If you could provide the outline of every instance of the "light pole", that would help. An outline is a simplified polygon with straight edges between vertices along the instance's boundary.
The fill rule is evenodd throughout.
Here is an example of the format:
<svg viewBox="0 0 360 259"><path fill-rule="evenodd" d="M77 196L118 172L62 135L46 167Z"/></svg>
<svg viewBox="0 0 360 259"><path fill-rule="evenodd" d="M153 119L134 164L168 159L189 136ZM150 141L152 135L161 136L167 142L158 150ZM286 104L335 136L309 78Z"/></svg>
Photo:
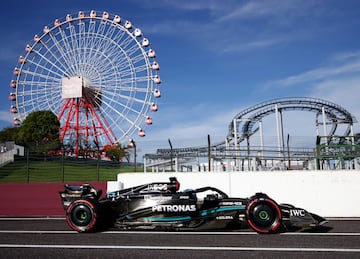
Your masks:
<svg viewBox="0 0 360 259"><path fill-rule="evenodd" d="M99 144L96 138L94 141L93 141L97 149L97 181L101 180L100 179L99 167L100 153L100 149Z"/></svg>
<svg viewBox="0 0 360 259"><path fill-rule="evenodd" d="M171 142L169 138L168 141L170 148L170 159L171 167L171 171L173 171L173 147Z"/></svg>
<svg viewBox="0 0 360 259"><path fill-rule="evenodd" d="M129 143L128 147L133 148L134 148L134 172L138 171L137 170L137 164L136 159L137 155L136 148L136 144L134 140L132 138Z"/></svg>
<svg viewBox="0 0 360 259"><path fill-rule="evenodd" d="M209 133L208 136L208 172L211 172L211 141Z"/></svg>

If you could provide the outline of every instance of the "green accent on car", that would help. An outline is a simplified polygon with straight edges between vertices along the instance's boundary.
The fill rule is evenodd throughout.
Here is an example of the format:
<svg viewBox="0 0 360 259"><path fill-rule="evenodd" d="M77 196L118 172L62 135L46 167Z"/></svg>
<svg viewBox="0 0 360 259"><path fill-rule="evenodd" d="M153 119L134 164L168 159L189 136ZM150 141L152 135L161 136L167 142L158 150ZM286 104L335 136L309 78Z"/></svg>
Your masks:
<svg viewBox="0 0 360 259"><path fill-rule="evenodd" d="M246 208L245 204L240 206L223 207L215 209L214 209L203 211L199 214L202 216L205 216L210 215L216 213L227 211L233 211L242 210Z"/></svg>

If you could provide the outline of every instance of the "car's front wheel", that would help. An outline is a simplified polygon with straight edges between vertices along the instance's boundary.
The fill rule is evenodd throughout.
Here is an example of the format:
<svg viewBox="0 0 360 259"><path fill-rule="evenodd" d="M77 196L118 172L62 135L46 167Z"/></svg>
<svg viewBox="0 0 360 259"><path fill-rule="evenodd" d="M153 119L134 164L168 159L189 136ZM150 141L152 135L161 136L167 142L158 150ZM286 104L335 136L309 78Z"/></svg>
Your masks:
<svg viewBox="0 0 360 259"><path fill-rule="evenodd" d="M269 198L260 198L258 197L251 200L248 204L246 208L246 217L248 225L254 230L259 233L265 234L270 233L274 233L278 231L281 226L282 216L281 210L279 206L276 202Z"/></svg>
<svg viewBox="0 0 360 259"><path fill-rule="evenodd" d="M66 219L69 226L74 230L78 232L88 232L92 231L96 227L98 219L98 210L97 206L93 200L87 199L79 199L71 203L67 209L66 214Z"/></svg>

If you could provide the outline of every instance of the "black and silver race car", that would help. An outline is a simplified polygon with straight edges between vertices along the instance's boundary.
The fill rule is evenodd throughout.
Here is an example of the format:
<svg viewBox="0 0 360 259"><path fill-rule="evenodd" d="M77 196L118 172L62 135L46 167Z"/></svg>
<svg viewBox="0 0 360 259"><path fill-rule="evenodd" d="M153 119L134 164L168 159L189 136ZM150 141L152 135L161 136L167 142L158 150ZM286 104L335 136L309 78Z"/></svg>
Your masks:
<svg viewBox="0 0 360 259"><path fill-rule="evenodd" d="M169 182L155 182L113 192L109 192L102 198L102 190L96 190L91 184L85 184L78 186L65 185L65 190L60 192L63 207L66 212L66 219L69 226L77 232L89 232L114 227L125 230L147 229L178 230L199 230L233 229L249 227L255 231L263 234L297 230L318 228L327 222L324 218L289 204L279 204L263 193L257 193L249 198L236 198L230 197L222 191L213 187L205 187L197 189L189 189L179 192L179 183L176 178L172 177Z"/></svg>

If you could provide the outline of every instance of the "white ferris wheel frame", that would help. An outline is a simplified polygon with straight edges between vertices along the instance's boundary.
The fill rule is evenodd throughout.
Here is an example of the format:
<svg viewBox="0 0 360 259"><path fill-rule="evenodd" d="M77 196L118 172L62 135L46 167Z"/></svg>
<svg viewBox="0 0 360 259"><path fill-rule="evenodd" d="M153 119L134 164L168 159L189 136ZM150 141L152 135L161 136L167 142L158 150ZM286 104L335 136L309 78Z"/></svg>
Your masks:
<svg viewBox="0 0 360 259"><path fill-rule="evenodd" d="M149 38L144 37L140 28L134 28L130 21L123 21L121 17L117 15L111 17L107 11L98 16L96 10L88 13L80 11L77 16L68 15L62 20L56 19L53 26L45 26L42 35L35 35L33 43L25 46L25 55L19 58L19 67L14 68L14 78L9 85L14 89L9 98L13 103L10 111L15 114L14 124L20 124L32 111L49 110L58 116L62 129L62 141L67 142L76 141L86 145L95 141L101 145L119 143L125 140L131 140L137 131L140 137L145 136L143 124L152 124L152 119L148 112L157 111L158 107L154 100L161 95L158 86L161 82L159 74L159 64L155 60L155 51L150 48Z"/></svg>

